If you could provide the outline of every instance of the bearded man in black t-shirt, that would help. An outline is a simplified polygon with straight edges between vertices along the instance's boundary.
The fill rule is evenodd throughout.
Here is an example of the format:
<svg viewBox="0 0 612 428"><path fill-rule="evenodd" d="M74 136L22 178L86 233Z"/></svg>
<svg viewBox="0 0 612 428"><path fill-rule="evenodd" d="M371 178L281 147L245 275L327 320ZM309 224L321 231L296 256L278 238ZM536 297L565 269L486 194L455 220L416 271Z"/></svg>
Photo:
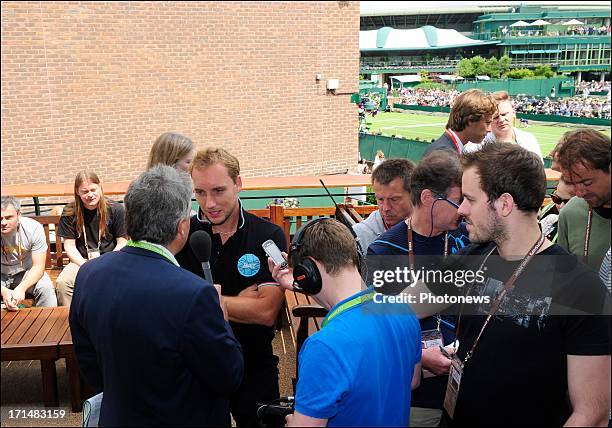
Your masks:
<svg viewBox="0 0 612 428"><path fill-rule="evenodd" d="M463 155L462 201L458 213L466 218L471 245L461 251L464 265L484 273L484 279L463 288L462 295L487 296L488 300L464 307L457 322L459 349L454 357L450 377L455 383L447 388L443 425L551 425L598 426L607 423L610 397L610 297L596 274L560 247L545 239L538 226L537 215L545 194L546 184L542 163L535 155L516 145L502 143L483 147L480 151Z"/></svg>

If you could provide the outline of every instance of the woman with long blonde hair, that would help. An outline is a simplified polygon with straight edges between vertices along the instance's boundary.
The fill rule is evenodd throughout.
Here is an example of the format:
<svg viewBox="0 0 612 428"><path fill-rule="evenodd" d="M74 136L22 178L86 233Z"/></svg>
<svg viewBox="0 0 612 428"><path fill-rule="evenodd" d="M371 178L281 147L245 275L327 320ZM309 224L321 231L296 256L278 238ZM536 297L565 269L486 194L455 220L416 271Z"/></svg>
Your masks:
<svg viewBox="0 0 612 428"><path fill-rule="evenodd" d="M74 288L74 282L80 266L84 263L107 252L121 249L127 242L127 236L124 219L125 213L123 205L105 198L100 180L94 172L84 170L77 173L74 184L74 200L65 206L61 216L56 239L64 238L64 246L70 262L62 271L56 281L58 304L62 306L70 305Z"/></svg>

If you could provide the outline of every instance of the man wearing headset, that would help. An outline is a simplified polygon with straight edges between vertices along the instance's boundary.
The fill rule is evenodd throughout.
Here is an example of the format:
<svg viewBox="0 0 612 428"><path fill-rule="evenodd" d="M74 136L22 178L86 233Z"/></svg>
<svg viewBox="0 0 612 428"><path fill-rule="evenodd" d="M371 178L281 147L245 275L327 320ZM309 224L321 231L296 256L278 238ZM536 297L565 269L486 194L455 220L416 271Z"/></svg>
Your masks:
<svg viewBox="0 0 612 428"><path fill-rule="evenodd" d="M411 175L410 193L413 207L412 215L377 238L368 248L368 256L408 256L416 270L435 261L429 256L445 256L455 253L469 243L468 234L464 226L460 226L457 210L462 198L461 188L462 168L457 156L453 152L438 150L423 158ZM442 416L443 403L451 360L440 350L440 345L446 346L447 351L454 352L456 317L436 315L420 319L423 341L422 364L425 370L421 386L414 391L411 412L411 426L438 426Z"/></svg>
<svg viewBox="0 0 612 428"><path fill-rule="evenodd" d="M294 414L287 417L287 426L406 426L409 420L411 391L420 381L420 362L421 348L419 323L410 310L392 310L386 304L373 301L373 289L363 289L360 273L360 261L355 240L347 227L332 219L316 219L306 224L296 235L290 249L288 269L282 269L269 258L268 263L274 279L285 288L298 290L313 296L314 300L329 310L320 330L306 340L300 352Z"/></svg>

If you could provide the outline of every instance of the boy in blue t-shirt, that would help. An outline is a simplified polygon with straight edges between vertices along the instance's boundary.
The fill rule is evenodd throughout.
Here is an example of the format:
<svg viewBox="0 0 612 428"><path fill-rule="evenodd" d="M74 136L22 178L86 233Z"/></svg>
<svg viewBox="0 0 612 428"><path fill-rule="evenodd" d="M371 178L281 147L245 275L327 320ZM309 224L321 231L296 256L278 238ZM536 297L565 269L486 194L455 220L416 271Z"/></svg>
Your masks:
<svg viewBox="0 0 612 428"><path fill-rule="evenodd" d="M355 240L346 226L333 219L317 219L307 224L297 233L290 250L289 269L282 270L269 259L269 266L275 280L287 289L294 289L294 284L313 296L314 300L330 311L322 323L322 329L306 340L299 355L298 376L295 401L295 414L287 416L287 426L408 426L410 414L411 389L420 383L421 335L418 321L408 306L382 302L371 289L363 289L359 268L360 263Z"/></svg>

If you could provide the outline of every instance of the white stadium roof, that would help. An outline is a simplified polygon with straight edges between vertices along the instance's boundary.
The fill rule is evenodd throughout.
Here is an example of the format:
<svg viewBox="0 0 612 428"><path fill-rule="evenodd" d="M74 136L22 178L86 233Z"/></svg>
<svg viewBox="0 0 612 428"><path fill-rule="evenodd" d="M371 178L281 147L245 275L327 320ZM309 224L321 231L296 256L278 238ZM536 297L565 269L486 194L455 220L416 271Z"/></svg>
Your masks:
<svg viewBox="0 0 612 428"><path fill-rule="evenodd" d="M375 30L360 31L359 42L359 47L360 51L392 50L415 50L442 49L455 47L485 45L495 43L499 43L498 41L488 42L472 39L465 36L453 29L441 29L431 26L424 26L416 29L394 29L389 27L385 27Z"/></svg>

